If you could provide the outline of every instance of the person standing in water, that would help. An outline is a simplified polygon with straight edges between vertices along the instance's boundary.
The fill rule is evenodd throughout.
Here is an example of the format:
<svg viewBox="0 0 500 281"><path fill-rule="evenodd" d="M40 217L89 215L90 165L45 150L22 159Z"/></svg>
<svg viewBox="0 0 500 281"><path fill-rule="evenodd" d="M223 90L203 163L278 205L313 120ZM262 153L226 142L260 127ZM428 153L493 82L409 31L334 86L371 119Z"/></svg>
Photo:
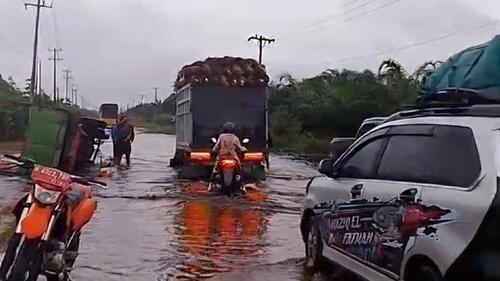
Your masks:
<svg viewBox="0 0 500 281"><path fill-rule="evenodd" d="M134 129L133 125L131 124L126 116L122 116L117 123L116 127L113 141L114 145L114 162L115 166L119 166L123 155L125 155L127 167L130 167L130 163L131 145L134 140L135 136Z"/></svg>

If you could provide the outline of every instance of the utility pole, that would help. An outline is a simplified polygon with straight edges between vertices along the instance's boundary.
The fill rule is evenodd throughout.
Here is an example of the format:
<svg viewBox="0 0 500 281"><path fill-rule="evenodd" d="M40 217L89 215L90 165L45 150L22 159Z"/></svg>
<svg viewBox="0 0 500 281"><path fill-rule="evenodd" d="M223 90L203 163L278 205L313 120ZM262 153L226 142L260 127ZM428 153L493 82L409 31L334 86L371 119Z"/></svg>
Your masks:
<svg viewBox="0 0 500 281"><path fill-rule="evenodd" d="M36 73L36 79L35 83L36 89L36 95L40 96L41 95L42 87L41 81L42 79L42 67L41 60L38 60L38 69Z"/></svg>
<svg viewBox="0 0 500 281"><path fill-rule="evenodd" d="M78 97L77 92L78 92L77 88L73 88L72 91L73 91L74 99L74 104L77 108L78 106ZM75 85L72 86L75 87Z"/></svg>
<svg viewBox="0 0 500 281"><path fill-rule="evenodd" d="M58 57L58 52L62 51L63 50L59 48L59 49L54 48L52 49L53 50L49 49L49 52L53 52L53 54L51 58L49 58L49 60L53 60L53 97L54 101L57 105L58 101L57 92L57 61L61 61L63 59Z"/></svg>
<svg viewBox="0 0 500 281"><path fill-rule="evenodd" d="M64 77L66 82L64 83L66 83L65 100L67 103L68 99L69 84L69 80L73 77L70 76L71 71L66 69L67 70L63 70L64 74L65 72L65 77Z"/></svg>
<svg viewBox="0 0 500 281"><path fill-rule="evenodd" d="M268 38L261 36L263 35L258 36L256 33L256 35L249 37L248 40L249 42L253 40L259 41L259 64L262 64L262 56L263 48L264 48L266 44L270 44L276 41L272 38Z"/></svg>
<svg viewBox="0 0 500 281"><path fill-rule="evenodd" d="M36 71L37 55L38 39L38 35L40 16L40 12L41 8L52 8L52 5L49 6L45 4L45 0L37 0L37 3L25 3L25 9L26 9L30 6L36 7L35 33L34 36L33 59L32 57L32 71L31 76L30 99L33 100L33 97L35 93L35 89L34 84L36 77Z"/></svg>
<svg viewBox="0 0 500 281"><path fill-rule="evenodd" d="M157 87L153 87L153 88L155 92L155 96L154 100L156 105L160 104L159 103L158 99L157 92L159 88Z"/></svg>

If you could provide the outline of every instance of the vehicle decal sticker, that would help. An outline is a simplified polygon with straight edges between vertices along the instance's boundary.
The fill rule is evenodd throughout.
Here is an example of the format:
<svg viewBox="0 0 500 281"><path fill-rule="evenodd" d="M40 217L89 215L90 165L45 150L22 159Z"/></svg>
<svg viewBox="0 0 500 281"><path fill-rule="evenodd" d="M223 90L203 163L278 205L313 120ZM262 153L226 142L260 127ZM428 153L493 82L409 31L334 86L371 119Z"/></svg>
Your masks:
<svg viewBox="0 0 500 281"><path fill-rule="evenodd" d="M315 207L316 221L319 225L326 245L330 247L340 249L367 262L390 271L398 275L403 257L415 243L415 238L420 235L424 235L438 238L439 225L454 221L454 216L452 210L434 205L426 205L420 202L411 202L396 198L386 202L362 200L353 200L346 202L337 201L325 202Z"/></svg>

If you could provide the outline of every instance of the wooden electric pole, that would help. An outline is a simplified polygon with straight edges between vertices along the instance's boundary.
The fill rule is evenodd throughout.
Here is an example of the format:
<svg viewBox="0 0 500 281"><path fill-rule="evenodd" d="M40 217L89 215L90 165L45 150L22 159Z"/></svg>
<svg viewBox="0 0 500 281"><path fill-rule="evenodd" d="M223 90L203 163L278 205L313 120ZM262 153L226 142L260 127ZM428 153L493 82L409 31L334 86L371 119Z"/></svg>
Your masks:
<svg viewBox="0 0 500 281"><path fill-rule="evenodd" d="M31 82L30 80L31 85L30 90L30 99L33 100L33 97L35 93L35 85L34 85L36 78L36 70L37 58L38 36L39 26L40 16L40 12L41 8L52 8L52 5L49 6L45 4L45 0L37 0L37 3L25 3L25 9L26 9L30 6L36 7L36 13L35 28L34 41L33 52L32 65Z"/></svg>
<svg viewBox="0 0 500 281"><path fill-rule="evenodd" d="M69 88L69 81L72 77L70 75L71 71L66 69L67 70L63 70L63 71L65 74L65 83L66 87L65 96L65 102L68 102L69 100L68 94Z"/></svg>
<svg viewBox="0 0 500 281"><path fill-rule="evenodd" d="M58 52L62 51L63 50L59 48L59 49L54 48L51 50L49 49L50 52L53 52L53 56L48 60L53 60L53 98L55 103L58 103L57 88L57 61L61 61L63 59L58 57Z"/></svg>
<svg viewBox="0 0 500 281"><path fill-rule="evenodd" d="M264 48L266 44L270 44L276 41L272 38L268 38L261 36L263 35L257 36L259 35L255 35L250 37L249 36L248 41L250 41L255 40L259 42L259 64L262 64L262 58L263 48Z"/></svg>
<svg viewBox="0 0 500 281"><path fill-rule="evenodd" d="M154 100L156 105L160 104L159 103L157 93L159 88L157 87L153 87L153 88L155 92Z"/></svg>

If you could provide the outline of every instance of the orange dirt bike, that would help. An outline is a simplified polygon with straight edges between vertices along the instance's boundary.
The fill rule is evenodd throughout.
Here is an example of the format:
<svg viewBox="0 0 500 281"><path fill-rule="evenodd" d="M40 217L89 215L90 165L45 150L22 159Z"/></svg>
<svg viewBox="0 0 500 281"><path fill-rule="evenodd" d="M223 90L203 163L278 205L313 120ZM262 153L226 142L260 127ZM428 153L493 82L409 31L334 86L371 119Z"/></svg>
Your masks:
<svg viewBox="0 0 500 281"><path fill-rule="evenodd" d="M12 212L16 217L16 226L15 231L8 243L7 248L0 267L0 280L15 281L36 281L39 275L45 275L48 281L65 281L70 280L69 274L75 262L79 247L79 239L82 228L90 221L96 209L97 203L92 197L92 186L106 187L105 183L99 182L68 174L56 169L35 165L35 163L20 157L6 156L19 166L32 165L31 182L32 187L31 191L21 198L15 206Z"/></svg>

